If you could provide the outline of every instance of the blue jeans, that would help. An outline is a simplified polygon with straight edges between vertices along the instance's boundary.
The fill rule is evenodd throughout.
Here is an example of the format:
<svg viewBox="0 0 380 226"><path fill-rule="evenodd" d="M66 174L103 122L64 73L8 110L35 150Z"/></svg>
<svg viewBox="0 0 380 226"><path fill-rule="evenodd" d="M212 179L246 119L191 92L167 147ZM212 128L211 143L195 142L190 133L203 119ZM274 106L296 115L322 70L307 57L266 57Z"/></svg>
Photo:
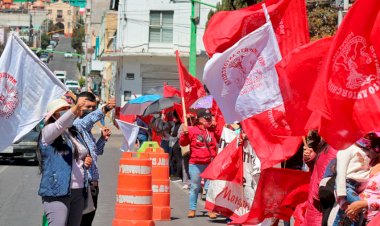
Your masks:
<svg viewBox="0 0 380 226"><path fill-rule="evenodd" d="M358 222L354 222L350 221L346 215L344 210L340 209L339 209L338 213L334 221L333 226L345 225L346 226L359 226L363 220L363 213L360 213ZM356 190L357 190L360 184L359 182L351 181L347 180L346 185L346 199L349 204L360 200L359 196Z"/></svg>
<svg viewBox="0 0 380 226"><path fill-rule="evenodd" d="M191 180L190 193L190 204L189 209L192 210L196 210L197 205L198 195L201 189L201 179L200 174L207 168L208 164L189 164L189 172ZM208 188L209 181L206 181L205 184L204 188L207 192Z"/></svg>
<svg viewBox="0 0 380 226"><path fill-rule="evenodd" d="M144 142L148 140L148 136L144 134L138 134L137 138L139 142L140 148Z"/></svg>

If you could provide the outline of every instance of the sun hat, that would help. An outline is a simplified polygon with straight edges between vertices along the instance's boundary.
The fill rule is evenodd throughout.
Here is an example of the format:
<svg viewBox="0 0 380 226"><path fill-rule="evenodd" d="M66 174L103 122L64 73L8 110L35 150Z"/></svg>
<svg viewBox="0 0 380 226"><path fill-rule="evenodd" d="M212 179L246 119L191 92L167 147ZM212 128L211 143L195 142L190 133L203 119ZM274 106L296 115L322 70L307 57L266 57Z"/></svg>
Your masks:
<svg viewBox="0 0 380 226"><path fill-rule="evenodd" d="M44 119L45 124L53 114L58 110L65 107L69 107L72 106L63 99L56 99L48 103L47 108L47 113Z"/></svg>

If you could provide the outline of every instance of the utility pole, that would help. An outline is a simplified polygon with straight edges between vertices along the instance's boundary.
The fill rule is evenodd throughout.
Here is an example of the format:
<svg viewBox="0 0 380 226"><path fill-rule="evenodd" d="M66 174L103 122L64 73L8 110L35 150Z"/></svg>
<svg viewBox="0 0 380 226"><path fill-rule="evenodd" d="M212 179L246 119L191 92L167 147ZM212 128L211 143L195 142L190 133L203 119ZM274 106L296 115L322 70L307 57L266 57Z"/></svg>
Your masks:
<svg viewBox="0 0 380 226"><path fill-rule="evenodd" d="M206 3L203 2L199 0L191 0L191 15L190 22L191 20L191 25L190 36L191 34L190 41L190 48L189 67L189 71L191 75L196 76L196 52L197 32L197 24L199 23L200 19L200 4L205 5L214 8L216 8L216 6Z"/></svg>
<svg viewBox="0 0 380 226"><path fill-rule="evenodd" d="M191 34L190 43L190 47L189 66L189 71L191 75L196 76L196 45L197 33L197 29L195 17L195 2L192 0L191 1L191 19L190 17L191 23L191 27L190 36Z"/></svg>

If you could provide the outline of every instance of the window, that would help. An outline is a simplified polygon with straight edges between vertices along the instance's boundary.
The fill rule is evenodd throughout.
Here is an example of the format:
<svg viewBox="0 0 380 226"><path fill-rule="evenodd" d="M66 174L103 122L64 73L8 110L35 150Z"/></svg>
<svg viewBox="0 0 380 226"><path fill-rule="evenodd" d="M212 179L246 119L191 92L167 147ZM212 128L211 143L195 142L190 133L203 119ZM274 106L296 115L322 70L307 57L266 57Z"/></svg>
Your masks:
<svg viewBox="0 0 380 226"><path fill-rule="evenodd" d="M63 11L61 10L57 10L57 18L62 18L63 14Z"/></svg>
<svg viewBox="0 0 380 226"><path fill-rule="evenodd" d="M150 14L150 22L149 37L149 41L152 42L172 43L173 37L173 11L151 11Z"/></svg>
<svg viewBox="0 0 380 226"><path fill-rule="evenodd" d="M127 101L131 99L132 92L130 91L124 91L124 101Z"/></svg>
<svg viewBox="0 0 380 226"><path fill-rule="evenodd" d="M125 80L134 80L134 76L135 77L134 73L127 73L126 76Z"/></svg>

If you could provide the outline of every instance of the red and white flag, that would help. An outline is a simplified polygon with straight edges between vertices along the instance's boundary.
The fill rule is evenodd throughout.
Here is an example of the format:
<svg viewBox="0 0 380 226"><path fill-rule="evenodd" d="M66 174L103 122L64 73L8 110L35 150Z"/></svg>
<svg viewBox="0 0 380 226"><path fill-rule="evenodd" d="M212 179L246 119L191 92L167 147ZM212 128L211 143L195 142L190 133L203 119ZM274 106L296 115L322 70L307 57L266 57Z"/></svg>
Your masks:
<svg viewBox="0 0 380 226"><path fill-rule="evenodd" d="M258 224L264 221L264 219L273 217L287 221L289 221L297 205L306 201L308 196L310 177L310 173L297 170L270 168L265 170L262 170L253 203L249 213L241 218L235 220L230 224Z"/></svg>
<svg viewBox="0 0 380 226"><path fill-rule="evenodd" d="M309 103L309 108L321 114L322 116L320 128L320 134L331 146L337 149L343 149L349 146L368 132L380 130L379 117L380 119L380 79L379 48L378 39L380 32L378 28L380 7L380 0L357 0L353 5L348 12L338 30L333 42L320 78L316 85Z"/></svg>
<svg viewBox="0 0 380 226"><path fill-rule="evenodd" d="M209 22L203 38L204 43L207 53L211 56L216 53L221 53L231 47L243 37L265 24L266 23L264 12L262 9L262 2L248 7L232 11L221 11L212 16ZM285 56L293 49L309 42L309 36L306 9L306 0L267 0L265 3L268 9L269 15L271 16L273 25L282 54Z"/></svg>
<svg viewBox="0 0 380 226"><path fill-rule="evenodd" d="M189 109L192 104L198 99L201 97L206 96L206 92L204 88L202 83L196 78L191 75L187 70L183 64L179 56L179 52L177 49L176 53L176 57L179 76L181 92L181 96L184 97L186 109Z"/></svg>
<svg viewBox="0 0 380 226"><path fill-rule="evenodd" d="M260 162L249 142L245 141L243 145L243 156L242 160L243 162L242 166L243 170L243 183L241 184L225 180L211 180L207 194L205 207L206 209L220 213L233 219L237 219L242 216L247 215L250 211L253 200L255 196L255 192L260 175Z"/></svg>
<svg viewBox="0 0 380 226"><path fill-rule="evenodd" d="M281 60L281 56L271 22L269 21L253 32L243 38L229 49L222 53L215 54L206 64L203 77L204 82L220 108L227 124L231 124L236 121L241 121L254 115L283 104L283 102L278 84L278 77L275 68L275 64Z"/></svg>
<svg viewBox="0 0 380 226"><path fill-rule="evenodd" d="M43 118L46 112L47 104L51 101L61 97L66 93L66 88L59 80L49 69L30 49L24 42L15 35L11 35L8 40L0 59L0 132L1 136L0 143L0 152L2 152L5 148L21 138L35 127Z"/></svg>

